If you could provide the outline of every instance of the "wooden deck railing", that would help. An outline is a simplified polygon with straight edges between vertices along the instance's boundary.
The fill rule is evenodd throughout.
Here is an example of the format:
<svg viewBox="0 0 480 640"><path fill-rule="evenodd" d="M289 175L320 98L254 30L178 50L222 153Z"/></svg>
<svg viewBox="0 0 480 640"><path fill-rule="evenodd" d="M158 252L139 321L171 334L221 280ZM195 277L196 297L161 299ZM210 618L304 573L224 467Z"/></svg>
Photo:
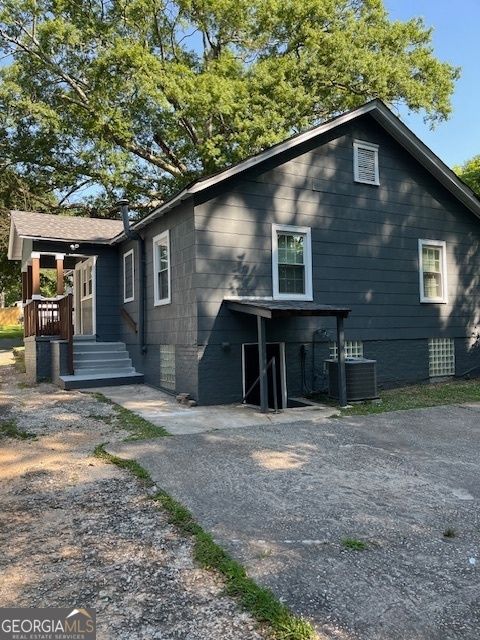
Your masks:
<svg viewBox="0 0 480 640"><path fill-rule="evenodd" d="M57 337L62 340L66 340L68 344L68 368L70 373L73 373L73 295L69 294L61 298L55 299L36 299L29 302L24 306L24 333L25 337L29 337L33 336L40 337Z"/></svg>

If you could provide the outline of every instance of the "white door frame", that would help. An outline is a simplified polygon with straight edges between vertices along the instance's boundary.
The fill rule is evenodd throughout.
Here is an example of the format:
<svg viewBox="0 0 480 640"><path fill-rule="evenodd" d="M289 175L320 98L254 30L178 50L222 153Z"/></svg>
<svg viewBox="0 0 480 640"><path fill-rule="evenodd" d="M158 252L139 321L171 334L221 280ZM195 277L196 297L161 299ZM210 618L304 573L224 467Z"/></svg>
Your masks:
<svg viewBox="0 0 480 640"><path fill-rule="evenodd" d="M97 256L85 256L83 260L81 260L75 264L74 287L74 308L80 308L80 332L78 331L77 322L77 312L74 313L74 334L79 335L91 335L89 334L83 334L83 314L82 301L92 298L92 335L96 336L96 276L97 260ZM92 294L85 297L83 297L83 291L82 272L88 262L91 262L92 268ZM80 293L78 293L77 287L75 282L76 278L80 278Z"/></svg>
<svg viewBox="0 0 480 640"><path fill-rule="evenodd" d="M283 409L287 409L287 403L288 397L286 379L286 367L285 342L267 342L266 344L280 345L280 376L282 392L282 401ZM242 397L244 397L247 390L245 386L245 346L258 345L258 342L251 342L249 343L242 343L242 386L243 392Z"/></svg>

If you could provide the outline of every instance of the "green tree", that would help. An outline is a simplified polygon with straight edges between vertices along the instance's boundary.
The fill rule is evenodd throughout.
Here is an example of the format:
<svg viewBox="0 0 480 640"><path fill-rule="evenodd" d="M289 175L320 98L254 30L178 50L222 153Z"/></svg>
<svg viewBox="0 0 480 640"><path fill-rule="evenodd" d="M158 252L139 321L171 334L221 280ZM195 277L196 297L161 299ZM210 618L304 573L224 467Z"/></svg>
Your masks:
<svg viewBox="0 0 480 640"><path fill-rule="evenodd" d="M418 18L403 22L390 20L381 0L123 0L3 0L0 9L0 47L6 57L0 71L0 154L9 157L20 172L55 182L60 204L94 200L98 207L124 193L144 207L152 206L195 177L222 168L329 117L378 96L392 106L403 104L413 111L421 111L432 124L448 117L451 111L450 98L459 70L435 57L432 49L431 30Z"/></svg>
<svg viewBox="0 0 480 640"><path fill-rule="evenodd" d="M7 257L10 226L10 219L9 210L14 209L48 211L55 207L55 200L53 194L49 193L48 186L22 176L7 166L7 163L0 162L0 291L5 294L5 302L7 307L21 298L21 268L18 262L10 262Z"/></svg>
<svg viewBox="0 0 480 640"><path fill-rule="evenodd" d="M480 155L477 155L463 164L463 165L454 167L454 170L463 181L480 197Z"/></svg>

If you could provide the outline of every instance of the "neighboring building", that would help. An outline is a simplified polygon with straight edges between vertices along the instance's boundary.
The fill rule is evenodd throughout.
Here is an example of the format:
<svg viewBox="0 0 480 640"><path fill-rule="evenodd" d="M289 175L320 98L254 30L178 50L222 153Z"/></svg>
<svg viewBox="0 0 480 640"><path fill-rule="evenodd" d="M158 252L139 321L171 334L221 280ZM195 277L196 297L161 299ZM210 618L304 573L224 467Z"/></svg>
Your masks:
<svg viewBox="0 0 480 640"><path fill-rule="evenodd" d="M450 376L477 375L480 371L480 350L478 346L480 255L480 200L382 102L374 101L290 139L213 176L196 181L129 230L117 222L13 212L9 257L23 262L26 299L38 296L37 268L55 264L74 271L74 333L95 337L98 342L124 343L129 353L116 356L126 367L125 380L144 378L146 383L174 392L187 392L201 404L240 402L258 375L258 331L266 330L267 358L276 357L278 390L281 401L326 387L324 359L337 356L335 318L346 318L346 356L375 359L379 384L393 386ZM86 341L75 356L75 377L84 352L97 348ZM257 386L247 399L258 403ZM81 378L87 381L94 365Z"/></svg>

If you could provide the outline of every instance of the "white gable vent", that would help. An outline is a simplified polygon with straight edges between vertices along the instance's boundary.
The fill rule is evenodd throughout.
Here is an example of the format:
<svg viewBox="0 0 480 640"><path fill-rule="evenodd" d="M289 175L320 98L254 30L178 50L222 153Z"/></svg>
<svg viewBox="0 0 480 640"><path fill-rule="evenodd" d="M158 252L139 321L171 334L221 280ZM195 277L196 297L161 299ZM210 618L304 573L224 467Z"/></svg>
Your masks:
<svg viewBox="0 0 480 640"><path fill-rule="evenodd" d="M379 185L378 145L376 145L366 142L355 140L354 143L354 181L374 185Z"/></svg>

